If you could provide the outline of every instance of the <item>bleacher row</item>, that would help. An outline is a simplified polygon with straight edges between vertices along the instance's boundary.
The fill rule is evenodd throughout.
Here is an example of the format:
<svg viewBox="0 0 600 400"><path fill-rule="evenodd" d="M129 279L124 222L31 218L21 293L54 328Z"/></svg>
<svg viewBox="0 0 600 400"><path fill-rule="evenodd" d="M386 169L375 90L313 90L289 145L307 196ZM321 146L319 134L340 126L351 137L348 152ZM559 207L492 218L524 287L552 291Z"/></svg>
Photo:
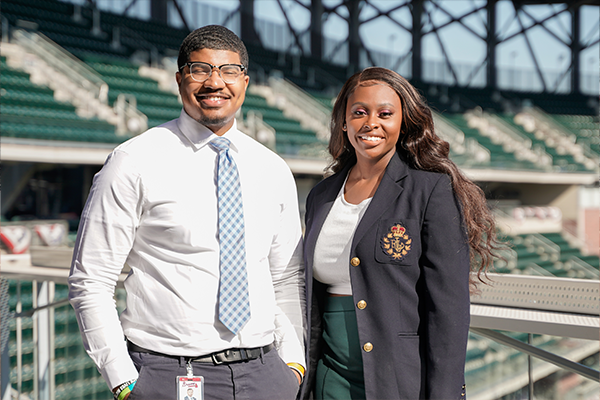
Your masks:
<svg viewBox="0 0 600 400"><path fill-rule="evenodd" d="M511 246L510 251L503 255L504 259L495 260L494 272L501 273L554 276L561 277L589 279L598 279L600 270L600 260L598 256L588 255L583 255L577 247L573 246L559 233L544 233L540 234L520 235L508 237L507 241Z"/></svg>
<svg viewBox="0 0 600 400"><path fill-rule="evenodd" d="M177 117L182 108L175 95L160 89L154 80L139 75L137 66L126 58L146 43L151 43L160 51L175 50L185 35L184 31L167 27L151 22L140 21L101 11L100 34L93 34L92 10L83 6L78 13L74 5L62 2L33 0L24 5L14 0L4 0L2 13L12 25L20 25L24 20L38 24L38 30L83 60L98 73L109 86L109 104L113 103L121 93L136 95L138 109L147 116L149 126L155 126ZM128 138L111 135L111 128L100 121L77 120L72 112L62 114L57 111L64 108L65 104L56 104L54 113L38 109L34 113L41 118L48 115L51 120L39 120L33 115L26 128L9 118L2 127L3 135L30 138L43 138L38 125L54 126L59 119L79 121L74 123L65 121L65 126L80 126L82 133L80 139L72 129L65 130L62 140L103 141L113 144ZM344 68L325 64L320 61L304 58L299 61L303 68L294 67L288 56L251 44L247 44L251 60L251 71L267 73L276 69L283 71L284 76L302 87L308 87L309 74L306 67L319 68L319 76L327 74L328 81L342 82L346 72ZM259 97L248 94L243 109L244 116L251 110L261 113L265 122L276 130L278 151L288 155L303 154L302 147L320 144L314 133L301 127L299 123L284 117L281 111L268 105ZM474 139L492 153L490 161L481 165L469 166L511 170L539 170L540 167L527 160L517 159L513 153L505 150L491 138L484 136L477 130L469 127L462 114L444 113L444 117L459 128L467 138ZM555 117L558 123L565 128L565 134L573 137L600 157L597 123L594 116L568 116L560 115ZM8 93L3 103L7 103L6 115L30 116L27 111L9 107L17 93L25 91L42 95L44 90L28 82L26 74L9 69L3 60L3 79L2 86ZM586 167L569 155L564 154L515 124L511 115L499 115L507 124L530 139L534 145L551 156L554 169L558 171L571 172L587 171ZM137 37L144 39L113 46L111 34L116 27L122 30L135 30ZM489 99L474 92L468 94L477 104L493 107ZM309 90L324 105L331 107L331 97L319 93L314 87ZM51 140L61 140L59 129L53 129ZM47 107L52 107L52 102L46 102ZM128 37L121 32L121 38Z"/></svg>
<svg viewBox="0 0 600 400"><path fill-rule="evenodd" d="M116 136L114 127L104 121L86 119L78 116L72 105L54 100L52 90L31 83L27 73L13 69L7 65L6 60L3 56L0 63L3 73L1 85L3 118L1 122L2 136L36 139L118 143L129 137ZM177 96L160 88L155 80L140 76L136 65L123 60L104 60L90 55L85 59L88 66L95 70L109 86L108 102L113 104L121 93L135 95L138 110L148 117L149 126L155 126L177 117L182 109ZM277 131L277 150L285 155L301 154L301 148L319 143L315 133L303 128L300 123L284 116L282 111L268 105L264 98L248 93L242 110L244 118L250 110L260 113L264 121ZM528 160L518 160L513 153L504 150L502 146L469 125L462 114L444 113L443 117L463 132L467 138L473 139L490 151L491 158L488 163L473 166L510 170L535 170L540 168ZM545 142L515 123L511 115L498 115L511 127L530 139L533 144L551 155L555 169L570 172L586 171L586 167L567 154L560 154L558 149L548 146ZM587 146L594 150L594 127L593 116L556 116L562 125L581 126L572 135L582 142L588 141Z"/></svg>

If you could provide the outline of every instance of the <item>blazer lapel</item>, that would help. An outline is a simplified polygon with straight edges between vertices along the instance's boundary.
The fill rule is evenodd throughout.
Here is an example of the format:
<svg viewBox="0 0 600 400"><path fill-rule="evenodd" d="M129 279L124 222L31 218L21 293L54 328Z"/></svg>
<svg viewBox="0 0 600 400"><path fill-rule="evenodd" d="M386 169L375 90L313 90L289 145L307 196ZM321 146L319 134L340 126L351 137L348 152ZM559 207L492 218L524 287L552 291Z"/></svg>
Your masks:
<svg viewBox="0 0 600 400"><path fill-rule="evenodd" d="M368 230L386 211L395 201L404 189L399 182L408 174L408 167L406 163L402 161L397 153L395 153L387 167L383 177L375 194L360 222L357 228L353 239L352 248L354 248Z"/></svg>
<svg viewBox="0 0 600 400"><path fill-rule="evenodd" d="M315 195L315 204L311 207L314 211L313 220L310 229L310 233L305 239L305 254L310 255L307 261L309 266L312 268L313 263L314 251L317 239L324 223L343 184L347 175L350 165L331 177L325 191L321 194Z"/></svg>

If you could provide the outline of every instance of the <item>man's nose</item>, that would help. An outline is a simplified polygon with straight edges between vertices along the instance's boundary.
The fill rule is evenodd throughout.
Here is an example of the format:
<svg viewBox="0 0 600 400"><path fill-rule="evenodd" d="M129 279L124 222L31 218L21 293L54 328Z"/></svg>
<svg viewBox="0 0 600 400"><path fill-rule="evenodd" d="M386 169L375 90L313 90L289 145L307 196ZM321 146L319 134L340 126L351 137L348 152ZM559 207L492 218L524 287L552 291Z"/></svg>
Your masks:
<svg viewBox="0 0 600 400"><path fill-rule="evenodd" d="M204 86L211 88L222 88L226 86L225 82L223 80L220 75L220 71L217 67L213 68L211 73L208 79L204 82Z"/></svg>

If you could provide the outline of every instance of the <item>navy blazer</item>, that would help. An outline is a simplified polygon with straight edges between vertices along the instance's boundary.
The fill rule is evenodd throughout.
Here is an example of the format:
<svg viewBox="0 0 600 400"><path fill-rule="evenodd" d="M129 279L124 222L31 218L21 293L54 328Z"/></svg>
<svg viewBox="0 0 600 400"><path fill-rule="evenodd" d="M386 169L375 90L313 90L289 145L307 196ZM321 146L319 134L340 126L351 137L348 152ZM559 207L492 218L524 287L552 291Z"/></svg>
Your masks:
<svg viewBox="0 0 600 400"><path fill-rule="evenodd" d="M362 303L355 308L363 363L367 399L464 399L464 370L469 323L469 248L461 211L448 175L413 169L396 153L389 163L377 190L355 232L351 247L349 265L354 304ZM312 274L314 250L320 230L349 171L350 166L320 182L308 195L306 208L305 259L309 341L307 377L300 397L309 398L314 384L315 367L320 355L322 305L326 295L324 285L314 280Z"/></svg>

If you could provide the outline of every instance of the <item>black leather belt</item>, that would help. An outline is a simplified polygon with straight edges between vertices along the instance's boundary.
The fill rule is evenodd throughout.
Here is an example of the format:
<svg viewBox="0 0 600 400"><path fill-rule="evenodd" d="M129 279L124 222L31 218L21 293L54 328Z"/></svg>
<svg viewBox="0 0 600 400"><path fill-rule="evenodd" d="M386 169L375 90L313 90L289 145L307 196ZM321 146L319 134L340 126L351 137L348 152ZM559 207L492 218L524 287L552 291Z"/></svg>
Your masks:
<svg viewBox="0 0 600 400"><path fill-rule="evenodd" d="M165 357L178 359L182 357L187 361L206 363L219 364L241 362L259 358L262 354L266 354L275 347L272 343L263 347L251 348L239 348L229 349L198 357L192 357L168 355L143 348L127 340L128 351L129 350L133 352L145 353Z"/></svg>

